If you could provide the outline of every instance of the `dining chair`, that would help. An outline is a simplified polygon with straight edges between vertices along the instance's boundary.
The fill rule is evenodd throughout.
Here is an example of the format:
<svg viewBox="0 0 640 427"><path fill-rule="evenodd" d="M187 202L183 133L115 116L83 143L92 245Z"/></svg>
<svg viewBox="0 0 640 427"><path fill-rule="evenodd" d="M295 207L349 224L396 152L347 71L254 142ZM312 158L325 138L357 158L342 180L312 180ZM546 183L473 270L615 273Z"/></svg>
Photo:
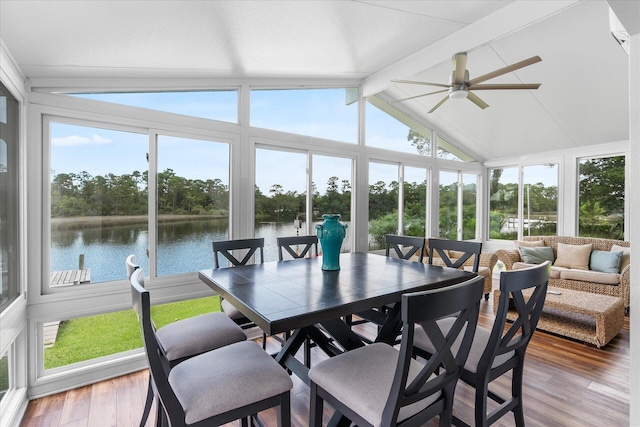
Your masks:
<svg viewBox="0 0 640 427"><path fill-rule="evenodd" d="M242 329L225 314L220 312L212 312L181 320L175 321L157 330L157 337L162 349L163 356L167 363L166 369L170 369L179 363L193 356L233 343L246 340L247 336ZM150 377L148 386L148 390L140 426L145 426L149 415L154 396ZM140 269L134 254L130 254L126 259L125 263L128 279L130 281L134 273ZM144 278L139 278L139 286L144 286Z"/></svg>
<svg viewBox="0 0 640 427"><path fill-rule="evenodd" d="M404 294L401 301L403 330L399 348L383 343L375 343L346 352L318 363L310 369L310 427L322 426L324 401L328 402L337 412L359 426L385 426L406 425L417 426L438 415L440 426L451 426L453 402L456 385L470 350L477 323L480 299L483 287L483 278L475 277L465 282L433 290ZM438 345L431 356L425 363L412 357L414 332L420 329ZM457 312L453 326L446 331L442 331L436 320Z"/></svg>
<svg viewBox="0 0 640 427"><path fill-rule="evenodd" d="M460 378L475 389L475 426L485 427L494 423L508 412L513 412L516 426L524 427L523 400L522 394L525 353L536 327L541 314L546 296L550 271L550 261L531 268L500 272L500 295L494 323L492 328L477 327L470 354ZM511 395L507 400L489 389L489 383L511 371ZM414 342L416 356L428 357L436 350L430 339L423 334L416 334ZM487 414L488 398L498 403L498 407ZM445 329L454 323L452 319L443 319L438 322ZM454 426L469 426L463 421L454 417ZM510 324L506 321L510 311L516 315L510 315Z"/></svg>
<svg viewBox="0 0 640 427"><path fill-rule="evenodd" d="M482 242L464 241L452 240L437 238L430 238L427 243L428 255L428 263L433 264L435 259L439 258L445 266L455 268L462 268L477 274L479 270L480 256L482 249ZM472 264L469 269L465 264L470 259L472 259ZM484 298L488 301L489 293L485 291Z"/></svg>
<svg viewBox="0 0 640 427"><path fill-rule="evenodd" d="M130 279L133 307L138 315L153 388L156 395L162 425L179 426L221 425L241 418L243 427L248 425L247 419L261 411L278 406L278 426L290 427L290 391L293 384L287 372L270 356L252 341L241 341L199 354L179 363L168 372L162 342L150 316L150 296L144 285L144 275L142 269L136 269Z"/></svg>
<svg viewBox="0 0 640 427"><path fill-rule="evenodd" d="M298 259L306 257L318 257L318 237L315 235L307 235L303 236L278 237L277 242L279 262L284 260L284 252L288 253L292 259Z"/></svg>
<svg viewBox="0 0 640 427"><path fill-rule="evenodd" d="M219 241L213 241L212 243L214 266L216 269L220 268L220 261L219 256L221 256L229 262L231 266L237 266L246 265L252 257L259 255L259 263L264 263L264 238L251 238L247 239L239 239ZM221 297L221 305L223 312L242 328L245 329L256 327L255 323L253 322L230 303ZM266 333L262 332L263 344L263 349L266 349Z"/></svg>

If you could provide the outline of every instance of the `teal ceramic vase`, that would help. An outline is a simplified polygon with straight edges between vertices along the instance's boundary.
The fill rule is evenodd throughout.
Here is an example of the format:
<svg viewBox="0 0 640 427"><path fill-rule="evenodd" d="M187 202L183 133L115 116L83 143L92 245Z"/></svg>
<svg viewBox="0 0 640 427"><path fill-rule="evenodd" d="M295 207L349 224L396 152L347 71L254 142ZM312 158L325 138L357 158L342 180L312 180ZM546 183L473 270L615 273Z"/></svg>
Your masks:
<svg viewBox="0 0 640 427"><path fill-rule="evenodd" d="M331 271L339 270L340 266L339 261L342 243L346 234L347 225L339 222L340 214L323 214L324 222L315 226L322 250L322 270Z"/></svg>

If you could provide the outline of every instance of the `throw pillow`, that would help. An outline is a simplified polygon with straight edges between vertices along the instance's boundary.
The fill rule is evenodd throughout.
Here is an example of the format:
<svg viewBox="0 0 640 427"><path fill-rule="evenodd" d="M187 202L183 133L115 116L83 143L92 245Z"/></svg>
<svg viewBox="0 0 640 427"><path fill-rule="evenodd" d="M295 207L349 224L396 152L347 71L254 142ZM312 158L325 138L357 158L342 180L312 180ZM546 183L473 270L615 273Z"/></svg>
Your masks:
<svg viewBox="0 0 640 427"><path fill-rule="evenodd" d="M589 270L589 261L592 248L592 244L580 245L575 245L558 243L557 252L557 257L554 263L555 266L584 270Z"/></svg>
<svg viewBox="0 0 640 427"><path fill-rule="evenodd" d="M597 250L593 250L591 254L590 261L590 269L596 271L607 273L617 273L620 271L620 267L623 255L623 251L614 252L610 252Z"/></svg>
<svg viewBox="0 0 640 427"><path fill-rule="evenodd" d="M529 241L516 241L518 240L514 241L516 248L525 247L544 247L545 245L543 240Z"/></svg>
<svg viewBox="0 0 640 427"><path fill-rule="evenodd" d="M611 252L615 252L622 251L623 253L622 259L620 267L620 271L622 271L625 267L629 265L630 261L630 248L617 245L613 244L610 250Z"/></svg>
<svg viewBox="0 0 640 427"><path fill-rule="evenodd" d="M554 255L552 247L520 247L520 251L523 263L534 264L540 264L548 260L548 261L553 262L554 260Z"/></svg>

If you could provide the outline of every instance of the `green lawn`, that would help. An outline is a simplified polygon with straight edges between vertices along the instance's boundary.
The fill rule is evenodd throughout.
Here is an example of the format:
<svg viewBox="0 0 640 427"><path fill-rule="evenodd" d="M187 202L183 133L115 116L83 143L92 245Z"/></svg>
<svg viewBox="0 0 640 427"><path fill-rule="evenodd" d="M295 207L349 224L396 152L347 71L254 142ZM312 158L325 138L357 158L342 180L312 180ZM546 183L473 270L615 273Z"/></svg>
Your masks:
<svg viewBox="0 0 640 427"><path fill-rule="evenodd" d="M139 323L136 315L133 310L98 315L65 321L61 323L54 346L44 350L44 367L48 369L142 347L142 341ZM172 322L212 311L220 311L220 298L216 296L161 305L152 307L152 316L158 328Z"/></svg>

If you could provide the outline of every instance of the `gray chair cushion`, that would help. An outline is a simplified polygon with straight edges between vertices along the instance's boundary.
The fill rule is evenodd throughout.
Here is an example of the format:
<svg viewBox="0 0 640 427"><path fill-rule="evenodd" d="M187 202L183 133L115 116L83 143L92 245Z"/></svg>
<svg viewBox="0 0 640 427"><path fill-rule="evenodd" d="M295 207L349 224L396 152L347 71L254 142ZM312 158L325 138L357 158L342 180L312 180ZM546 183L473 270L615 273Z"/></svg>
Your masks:
<svg viewBox="0 0 640 427"><path fill-rule="evenodd" d="M374 426L379 426L384 408L390 393L391 387L396 370L399 354L398 350L386 344L380 343L376 343L353 350L323 361L313 366L309 372L309 378L340 401L363 417ZM426 408L442 394L438 392L428 398L402 408L399 413L398 420L403 420ZM409 382L415 378L423 366L420 362L412 359L408 378Z"/></svg>
<svg viewBox="0 0 640 427"><path fill-rule="evenodd" d="M247 336L242 329L225 314L220 312L212 312L168 324L157 331L157 337L165 351L168 360L172 361L198 354L240 341L246 340Z"/></svg>
<svg viewBox="0 0 640 427"><path fill-rule="evenodd" d="M223 299L222 298L221 305L222 311L231 319L239 319L247 316L243 314L229 302Z"/></svg>
<svg viewBox="0 0 640 427"><path fill-rule="evenodd" d="M293 384L285 369L281 366L255 342L245 341L229 345L191 358L177 365L170 371L169 382L184 410L186 423L190 424L289 391Z"/></svg>
<svg viewBox="0 0 640 427"><path fill-rule="evenodd" d="M463 369L473 373L477 372L477 366L486 347L491 333L491 330L478 326L475 333L470 353ZM433 354L434 348L423 329L416 326L414 338L414 346ZM447 317L437 321L444 335L446 334L457 318L451 317ZM514 351L511 351L495 358L491 368L493 368L504 363L514 355ZM463 336L461 334L451 347L454 352L458 349Z"/></svg>

